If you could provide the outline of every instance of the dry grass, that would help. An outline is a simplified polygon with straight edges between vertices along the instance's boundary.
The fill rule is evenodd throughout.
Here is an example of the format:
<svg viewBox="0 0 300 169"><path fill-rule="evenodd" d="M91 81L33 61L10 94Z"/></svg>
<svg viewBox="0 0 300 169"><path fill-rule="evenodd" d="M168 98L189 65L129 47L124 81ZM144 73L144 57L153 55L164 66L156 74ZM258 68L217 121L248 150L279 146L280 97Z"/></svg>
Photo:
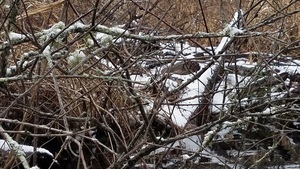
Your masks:
<svg viewBox="0 0 300 169"><path fill-rule="evenodd" d="M56 61L57 67L52 71L45 60L40 59L32 70L27 70L22 73L27 75L30 71L41 78L25 80L26 79L5 83L5 87L1 86L4 91L0 94L1 112L5 112L5 118L13 119L38 125L44 125L63 130L79 131L93 126L90 121L84 120L88 117L95 119L113 128L124 144L129 144L140 126L140 119L142 119L138 113L139 109L133 94L129 91L132 87L129 82L124 82L125 74L132 71L131 67L120 70L114 68L118 76L124 79L109 79L101 78L98 70L105 71L112 68L94 59L89 59L87 63L73 74L66 74L70 69L66 59L62 56ZM95 22L105 25L112 26L126 24L132 21L134 15L139 16L139 24L128 28L133 31L149 33L154 32L162 35L192 33L199 31L217 32L222 30L225 24L229 22L239 5L234 1L227 2L222 5L220 0L202 1L203 17L198 0L173 0L126 1L121 0L107 5L108 1L100 1ZM246 21L247 29L254 31L273 31L281 29L283 34L265 37L252 37L245 39L239 39L231 49L232 53L240 53L254 51L259 51L265 53L277 53L291 43L299 40L299 13L292 14L268 24L263 25L268 17L275 18L299 9L299 2L284 10L280 10L288 4L289 0L279 1L265 1L260 5L251 8L258 0L254 0L250 2L244 1L241 5L245 12L249 12ZM59 21L63 21L68 24L79 18L86 24L90 23L93 17L93 13L88 11L93 9L96 0L74 0L66 7L66 1L47 1L23 0L24 4L20 4L17 20L17 27L13 31L26 33L37 32L47 28ZM24 53L38 49L36 44L29 42L14 46L8 61L10 66L14 65ZM36 130L32 127L17 123L4 125L7 131L21 131L25 130L35 134L52 133L46 130ZM68 44L77 34L71 34L66 41L68 52L72 52L76 49L86 45L84 39ZM30 143L33 138L14 132L13 137L22 143ZM118 150L123 148L117 147L112 132L106 136L107 145ZM125 61L130 59L122 47L118 46L117 52ZM116 54L109 50L99 54L100 59L107 60L110 55ZM86 154L91 153L91 139L83 143L83 138L81 143L85 146ZM210 39L196 40L197 45L210 46ZM116 156L110 154L101 148L97 149L108 155L108 161L112 162ZM295 56L299 56L298 48L284 53ZM57 145L65 142L66 135L57 138ZM218 45L220 38L211 39L212 45ZM91 78L80 75L90 74L99 76L99 78ZM101 161L104 157L100 157L97 167L106 166ZM132 51L141 47L130 44ZM41 138L37 143L41 146L45 139ZM6 8L0 7L4 14L8 12ZM125 64L114 62L120 68ZM5 15L0 15L1 23ZM7 38L1 35L0 41ZM88 137L88 132L86 131L83 136ZM144 92L146 98L151 98Z"/></svg>
<svg viewBox="0 0 300 169"><path fill-rule="evenodd" d="M126 24L132 19L131 16L135 14L141 17L141 29L143 28L145 32L158 32L163 35L173 33L177 34L190 33L201 31L217 32L222 30L225 24L229 23L235 11L239 8L239 4L234 1L223 2L218 0L206 1L201 1L204 16L202 15L200 6L198 0L176 0L172 1L168 0L161 1L153 0L144 2L136 1L113 2L98 15L97 22L106 25ZM40 30L48 27L61 20L67 23L70 23L77 18L85 14L92 9L97 0L93 0L81 2L80 0L73 1L70 7L64 9L64 1L59 1L53 2L49 1L42 2L30 0L24 2L26 9L34 30ZM252 8L259 0L254 0L249 2L243 2L241 6L247 14L247 26L252 27L262 22L269 17L274 15L278 16L284 13L297 10L300 4L297 3L278 14L282 8L288 4L289 0L279 1L264 1L258 5ZM288 43L296 40L299 34L298 24L299 18L299 14L295 13L275 22L256 28L257 31L266 31L277 30L278 26L283 28L284 36L279 38ZM274 39L255 39L247 45L247 50L257 50L252 44L258 42L259 49L265 51L264 45L259 43L269 41L270 45ZM18 18L23 28L29 29L28 23L25 16L24 8L22 8L21 13ZM86 23L90 22L92 14L90 13L83 17L82 21ZM202 40L197 41L205 46L209 46L209 41L206 39ZM213 45L217 45L221 39L212 39ZM100 8L105 6L107 2L101 1L99 5ZM205 16L206 23L203 21ZM282 43L282 46L287 45Z"/></svg>

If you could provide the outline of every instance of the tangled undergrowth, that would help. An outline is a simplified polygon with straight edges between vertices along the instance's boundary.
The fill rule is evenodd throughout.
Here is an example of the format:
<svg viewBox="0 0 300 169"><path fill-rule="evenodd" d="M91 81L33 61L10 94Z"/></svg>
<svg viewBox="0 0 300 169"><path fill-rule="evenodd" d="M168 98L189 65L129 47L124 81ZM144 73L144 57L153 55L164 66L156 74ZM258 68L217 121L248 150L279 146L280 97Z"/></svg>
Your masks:
<svg viewBox="0 0 300 169"><path fill-rule="evenodd" d="M299 40L298 35L299 1L274 1L254 0L250 2L196 1L179 0L171 1L89 1L49 1L45 2L26 0L22 1L3 1L1 3L0 68L0 117L1 133L6 133L18 143L35 147L43 147L51 152L62 168L124 168L179 167L229 167L235 159L236 165L249 167L271 165L273 161L278 161L283 165L282 159L295 162L297 158L298 118L295 114L298 103L295 87L298 83L297 69L293 72L281 72L272 67L277 63L294 63L298 55ZM0 159L0 166L4 168L17 168L22 165L16 155L10 153ZM37 164L41 167L42 158L38 155L33 155L28 161L31 166ZM214 160L208 149L216 152L216 156L222 157L223 166L219 163L208 163ZM237 10L235 21L229 28L239 33L223 32ZM182 145L191 140L200 148L191 150ZM223 102L214 102L214 96L225 90ZM174 117L176 113L185 117L184 125L179 125ZM249 157L245 150L256 150L263 147L264 151ZM272 91L287 95L272 100ZM207 81L199 77L210 71L213 72ZM185 104L192 106L193 110L186 108L177 112L177 108ZM255 69L237 65L242 60L243 64L256 65ZM186 94L191 90L197 90L197 95L193 96ZM222 37L229 37L229 41L222 45ZM191 89L186 86L197 83L197 89ZM241 157L235 154L235 150L246 154ZM256 115L264 111L267 116ZM190 112L189 117L183 116L186 112ZM223 83L228 78L228 85ZM201 157L196 161L200 151ZM197 102L191 102L197 97ZM199 85L204 84L203 90ZM272 101L265 102L266 98ZM278 106L275 112L274 105ZM273 127L274 131L268 132ZM239 82L233 83L234 79Z"/></svg>

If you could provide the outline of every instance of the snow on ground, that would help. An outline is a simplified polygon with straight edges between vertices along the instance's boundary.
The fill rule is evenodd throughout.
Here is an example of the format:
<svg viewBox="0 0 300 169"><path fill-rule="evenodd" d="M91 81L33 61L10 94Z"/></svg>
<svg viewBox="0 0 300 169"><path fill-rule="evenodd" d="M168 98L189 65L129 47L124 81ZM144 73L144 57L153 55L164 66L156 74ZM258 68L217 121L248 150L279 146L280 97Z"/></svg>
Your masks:
<svg viewBox="0 0 300 169"><path fill-rule="evenodd" d="M173 122L179 126L184 126L186 123L188 119L195 110L199 104L201 98L197 96L201 95L205 88L205 83L206 85L208 80L211 76L211 71L207 70L197 81L195 81L188 85L188 86L185 90L180 99L187 99L179 103L179 107L177 104L168 104L166 103L162 108L161 114L162 113L167 117L171 116ZM183 83L189 79L194 75L186 75L184 76L180 76L180 78L184 80ZM213 67L209 69L212 71ZM201 64L201 67L205 65ZM170 86L166 86L170 88L172 87Z"/></svg>
<svg viewBox="0 0 300 169"><path fill-rule="evenodd" d="M157 149L150 154L151 155L152 155L167 151L169 149L170 149L178 147L184 147L187 152L191 153L196 152L201 145L201 141L200 137L195 135L188 138L185 138L181 140L175 142L164 147Z"/></svg>

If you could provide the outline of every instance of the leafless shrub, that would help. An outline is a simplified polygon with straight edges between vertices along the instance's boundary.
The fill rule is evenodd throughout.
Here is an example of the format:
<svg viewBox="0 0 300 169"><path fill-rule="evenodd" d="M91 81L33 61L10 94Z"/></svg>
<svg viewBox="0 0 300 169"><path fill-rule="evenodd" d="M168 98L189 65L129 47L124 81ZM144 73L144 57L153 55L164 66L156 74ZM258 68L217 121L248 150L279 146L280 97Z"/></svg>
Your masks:
<svg viewBox="0 0 300 169"><path fill-rule="evenodd" d="M53 152L62 167L81 168L158 168L169 165L184 168L245 166L250 167L262 167L270 165L275 161L293 162L297 160L298 108L298 90L299 76L296 72L281 72L275 69L276 64L294 63L291 58L298 54L299 41L298 37L299 1L274 1L254 0L249 2L239 1L190 1L186 0L162 1L157 0L141 1L46 1L4 1L1 6L0 63L0 119L3 129L2 134L7 133L17 142L46 148ZM0 158L0 164L7 168L17 166L19 161L11 156L4 159ZM188 110L190 115L181 127L174 119L175 112L185 114ZM194 96L183 96L190 90L188 86L195 83L205 86L191 89L199 92ZM186 42L202 51L183 52L188 48ZM184 146L189 141L199 148L191 150ZM208 72L212 72L208 80L200 79ZM190 78L184 79L173 74L185 75L191 74ZM243 62L254 66L246 67L236 63ZM219 163L210 163L212 158L218 159ZM189 110L180 106L192 106L193 110ZM184 68L184 73L175 69L179 67ZM249 154L254 148L258 153ZM229 41L221 43L225 36ZM186 59L185 55L196 55ZM36 156L32 163L36 164ZM231 18L236 14L236 20ZM190 68L191 63L196 64Z"/></svg>

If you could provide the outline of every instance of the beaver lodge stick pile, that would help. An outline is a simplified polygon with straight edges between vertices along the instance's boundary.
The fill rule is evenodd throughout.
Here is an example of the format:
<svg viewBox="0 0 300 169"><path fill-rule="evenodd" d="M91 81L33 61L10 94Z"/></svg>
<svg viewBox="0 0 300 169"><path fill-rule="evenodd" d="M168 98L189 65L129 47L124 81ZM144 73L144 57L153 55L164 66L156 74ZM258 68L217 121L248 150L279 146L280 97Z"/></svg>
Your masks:
<svg viewBox="0 0 300 169"><path fill-rule="evenodd" d="M0 168L34 167L45 168L213 168L265 168L280 167L299 168L299 95L300 91L298 22L300 1L264 1L254 0L249 2L189 1L183 0L167 1L100 1L96 0L84 1L4 1L0 4L0 134Z"/></svg>

